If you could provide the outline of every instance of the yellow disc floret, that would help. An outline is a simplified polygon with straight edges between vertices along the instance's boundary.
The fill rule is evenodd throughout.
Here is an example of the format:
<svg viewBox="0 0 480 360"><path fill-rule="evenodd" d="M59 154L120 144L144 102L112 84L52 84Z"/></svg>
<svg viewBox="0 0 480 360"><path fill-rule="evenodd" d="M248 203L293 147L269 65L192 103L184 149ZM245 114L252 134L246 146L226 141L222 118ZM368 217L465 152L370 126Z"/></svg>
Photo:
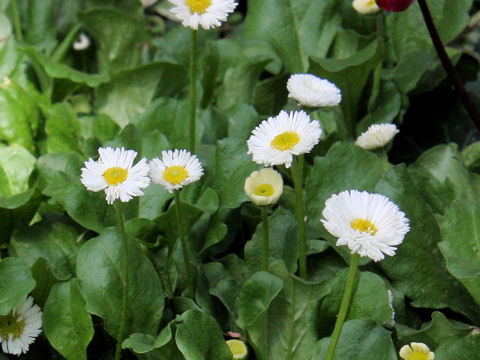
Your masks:
<svg viewBox="0 0 480 360"><path fill-rule="evenodd" d="M299 141L300 139L297 133L288 131L278 135L272 140L271 145L273 147L281 151L291 150Z"/></svg>
<svg viewBox="0 0 480 360"><path fill-rule="evenodd" d="M110 167L112 168L108 168L103 174L103 178L104 177L108 185L112 186L116 186L121 183L122 183L126 180L128 175L128 171L126 169L119 167Z"/></svg>
<svg viewBox="0 0 480 360"><path fill-rule="evenodd" d="M236 359L241 360L246 359L246 358L248 354L248 350L244 342L240 340L234 339L230 339L232 340L227 340L226 342L233 356L233 359L238 360Z"/></svg>
<svg viewBox="0 0 480 360"><path fill-rule="evenodd" d="M274 193L275 192L273 186L270 184L262 184L258 186L257 186L253 193L256 195L268 197L268 196L272 196Z"/></svg>
<svg viewBox="0 0 480 360"><path fill-rule="evenodd" d="M9 339L10 334L14 338L12 339L20 338L24 331L25 326L25 322L21 319L19 319L19 314L14 314L11 312L4 316L0 316L0 337L4 339Z"/></svg>
<svg viewBox="0 0 480 360"><path fill-rule="evenodd" d="M210 0L186 0L186 5L191 9L189 10L193 13L203 14L206 12L212 1Z"/></svg>
<svg viewBox="0 0 480 360"><path fill-rule="evenodd" d="M358 218L351 221L351 225L353 229L358 230L361 232L365 232L370 234L371 235L375 235L376 231L377 233L377 228L375 227L373 223L368 220L362 219L358 219Z"/></svg>
<svg viewBox="0 0 480 360"><path fill-rule="evenodd" d="M186 169L184 167L175 165L176 166L171 166L167 168L164 172L163 176L164 180L171 184L175 185L179 185L180 184L188 177L188 173Z"/></svg>

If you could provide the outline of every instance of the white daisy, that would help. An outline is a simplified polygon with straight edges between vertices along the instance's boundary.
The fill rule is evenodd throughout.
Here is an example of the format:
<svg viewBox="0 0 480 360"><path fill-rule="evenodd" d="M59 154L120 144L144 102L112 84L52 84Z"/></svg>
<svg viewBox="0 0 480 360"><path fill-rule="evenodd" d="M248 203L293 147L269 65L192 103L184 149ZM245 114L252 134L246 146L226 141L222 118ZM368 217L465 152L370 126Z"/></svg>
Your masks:
<svg viewBox="0 0 480 360"><path fill-rule="evenodd" d="M76 40L73 44L73 46L74 50L81 51L87 49L90 45L90 40L88 36L84 33L83 32L79 34Z"/></svg>
<svg viewBox="0 0 480 360"><path fill-rule="evenodd" d="M371 14L379 11L380 9L377 4L375 0L354 0L352 4L353 8L359 13L364 15L369 14Z"/></svg>
<svg viewBox="0 0 480 360"><path fill-rule="evenodd" d="M246 179L244 187L245 192L252 202L253 202L257 205L268 205L275 204L283 193L283 181L282 176L278 172L271 168L266 168L252 172L250 176Z"/></svg>
<svg viewBox="0 0 480 360"><path fill-rule="evenodd" d="M283 164L289 169L293 160L293 155L298 155L309 152L319 141L322 132L319 122L316 120L311 121L309 115L303 111L296 111L288 113L285 111L281 111L278 116L269 118L263 121L253 130L251 135L247 142L248 148L248 154L253 154L253 161L268 166Z"/></svg>
<svg viewBox="0 0 480 360"><path fill-rule="evenodd" d="M186 185L196 181L203 175L203 168L197 157L186 150L177 150L162 151L162 159L154 158L150 163L150 175L153 182L161 185L170 192L181 188Z"/></svg>
<svg viewBox="0 0 480 360"><path fill-rule="evenodd" d="M287 82L287 90L290 92L288 96L293 98L303 105L310 107L326 107L338 105L341 101L341 91L336 85L325 79L323 79L311 74L295 74L290 76L289 80Z"/></svg>
<svg viewBox="0 0 480 360"><path fill-rule="evenodd" d="M394 124L376 124L372 125L356 139L355 145L362 147L363 149L370 150L382 147L389 143L393 138L399 131Z"/></svg>
<svg viewBox="0 0 480 360"><path fill-rule="evenodd" d="M42 321L42 313L39 307L33 303L33 299L30 297L26 297L9 313L6 315L0 315L0 342L2 346L2 351L9 354L19 355L28 351L29 347L35 340L37 336L41 333Z"/></svg>
<svg viewBox="0 0 480 360"><path fill-rule="evenodd" d="M409 221L403 212L399 210L398 206L382 195L351 190L332 195L327 201L322 214L325 219L321 220L327 230L333 235L338 237L337 246L348 245L351 251L370 258L375 261L383 260L385 254L391 256L395 255L396 245L400 245L409 229Z"/></svg>
<svg viewBox="0 0 480 360"><path fill-rule="evenodd" d="M206 29L217 27L221 26L221 21L226 21L229 13L233 12L237 4L234 0L168 0L175 6L170 10L178 19L182 21L182 25L197 30L199 25Z"/></svg>
<svg viewBox="0 0 480 360"><path fill-rule="evenodd" d="M144 157L134 166L132 166L137 153L132 150L126 150L122 147L113 149L108 147L98 149L100 156L97 162L90 158L82 169L81 181L88 190L96 192L105 190L107 203L112 204L118 198L123 202L127 202L134 196L142 196L143 192L139 189L148 187L150 180L148 176L149 168L147 161Z"/></svg>
<svg viewBox="0 0 480 360"><path fill-rule="evenodd" d="M435 356L434 352L430 351L429 347L423 343L412 342L408 345L404 345L399 352L400 357L405 360L434 360Z"/></svg>

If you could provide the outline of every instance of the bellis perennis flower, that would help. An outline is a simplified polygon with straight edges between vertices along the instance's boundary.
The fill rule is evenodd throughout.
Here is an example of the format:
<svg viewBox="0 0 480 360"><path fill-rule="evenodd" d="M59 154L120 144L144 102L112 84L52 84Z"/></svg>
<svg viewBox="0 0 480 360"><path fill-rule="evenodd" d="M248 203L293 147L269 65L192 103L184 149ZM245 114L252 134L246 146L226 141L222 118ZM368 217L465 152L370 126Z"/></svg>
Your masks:
<svg viewBox="0 0 480 360"><path fill-rule="evenodd" d="M405 360L434 360L435 355L428 347L428 346L422 343L413 342L408 345L404 345L399 352L400 357Z"/></svg>
<svg viewBox="0 0 480 360"><path fill-rule="evenodd" d="M377 4L375 0L354 0L352 4L353 8L359 13L365 15L375 13L379 11L380 9Z"/></svg>
<svg viewBox="0 0 480 360"><path fill-rule="evenodd" d="M375 124L370 126L367 130L358 137L354 145L364 148L362 149L370 150L382 147L389 143L393 138L399 131L394 124Z"/></svg>
<svg viewBox="0 0 480 360"><path fill-rule="evenodd" d="M387 11L394 12L400 12L405 10L415 1L413 0L376 0L377 5L382 9Z"/></svg>
<svg viewBox="0 0 480 360"><path fill-rule="evenodd" d="M253 131L247 142L248 148L248 153L253 155L253 161L268 166L283 164L289 169L293 160L293 155L298 155L309 152L319 141L322 132L319 122L315 120L311 121L307 113L303 111L297 111L288 113L282 110L279 115L275 117L271 117L261 122Z"/></svg>
<svg viewBox="0 0 480 360"><path fill-rule="evenodd" d="M265 168L258 171L252 172L250 176L246 179L244 188L245 192L252 202L253 202L257 205L270 205L275 204L283 193L283 180L280 173L271 168Z"/></svg>
<svg viewBox="0 0 480 360"><path fill-rule="evenodd" d="M162 151L162 159L154 158L150 163L150 175L153 182L161 185L170 192L180 189L184 186L198 180L203 174L203 168L197 157L186 150L177 150Z"/></svg>
<svg viewBox="0 0 480 360"><path fill-rule="evenodd" d="M312 74L293 74L287 82L287 89L289 92L289 97L292 97L302 105L310 107L324 107L335 106L339 104L341 100L341 93L337 86L326 79L322 79Z"/></svg>
<svg viewBox="0 0 480 360"><path fill-rule="evenodd" d="M9 354L19 355L28 351L29 347L35 340L37 336L41 333L42 321L42 313L39 307L33 303L33 299L30 297L26 297L9 313L6 315L0 315L0 343L2 347L2 351Z"/></svg>
<svg viewBox="0 0 480 360"><path fill-rule="evenodd" d="M350 248L351 252L366 256L375 261L383 260L385 254L391 256L395 255L396 245L400 245L409 229L409 221L396 205L383 195L351 190L332 195L326 202L322 222L327 230L333 235L337 237L337 246L346 245Z"/></svg>
<svg viewBox="0 0 480 360"><path fill-rule="evenodd" d="M182 21L182 25L197 30L199 25L203 28L207 29L221 26L221 21L226 21L228 14L233 12L237 4L234 0L169 0L174 6L170 11L180 20Z"/></svg>
<svg viewBox="0 0 480 360"><path fill-rule="evenodd" d="M98 149L100 156L97 162L91 159L84 163L86 167L82 168L81 181L88 190L96 192L105 190L107 203L112 204L117 198L123 202L127 202L135 196L142 196L143 192L139 189L148 187L151 179L148 177L149 167L144 157L133 167L133 162L137 154L135 151L122 148L112 148L108 147Z"/></svg>

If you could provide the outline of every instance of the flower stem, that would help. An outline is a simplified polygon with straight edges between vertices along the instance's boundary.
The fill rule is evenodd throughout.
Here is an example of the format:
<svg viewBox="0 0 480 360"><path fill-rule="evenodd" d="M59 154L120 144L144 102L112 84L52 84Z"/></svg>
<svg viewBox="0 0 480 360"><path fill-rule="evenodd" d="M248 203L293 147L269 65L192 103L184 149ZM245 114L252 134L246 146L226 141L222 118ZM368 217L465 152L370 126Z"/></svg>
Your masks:
<svg viewBox="0 0 480 360"><path fill-rule="evenodd" d="M197 36L197 30L191 29L191 38L190 61L189 75L190 81L190 126L189 149L192 154L195 152L195 139L196 117L196 58Z"/></svg>
<svg viewBox="0 0 480 360"><path fill-rule="evenodd" d="M128 296L129 274L129 267L128 256L129 250L128 239L126 234L122 211L120 205L120 203L117 199L114 203L114 207L117 219L119 233L122 240L123 246L123 263L124 281L123 294L120 325L118 333L115 354L115 360L119 360L121 358L121 354L122 348L121 349L122 342L125 336L126 327L127 323L127 306Z"/></svg>
<svg viewBox="0 0 480 360"><path fill-rule="evenodd" d="M13 14L14 20L14 24L16 37L19 42L23 42L23 36L22 31L20 18L17 4L17 0L11 0L11 7Z"/></svg>
<svg viewBox="0 0 480 360"><path fill-rule="evenodd" d="M480 130L480 114L473 103L460 78L449 58L445 50L442 42L437 31L427 4L425 0L418 0L419 5L426 25L434 46L442 64L449 77L460 97L463 105L469 114L477 128Z"/></svg>
<svg viewBox="0 0 480 360"><path fill-rule="evenodd" d="M306 233L305 226L304 203L302 182L303 174L303 166L304 160L303 155L299 155L294 158L291 169L293 178L295 191L296 195L296 212L298 227L299 251L299 269L300 275L303 279L307 279L306 247Z"/></svg>
<svg viewBox="0 0 480 360"><path fill-rule="evenodd" d="M263 225L264 242L263 247L263 269L266 271L270 270L269 269L269 229L267 213L267 208L264 206L260 206L261 214Z"/></svg>
<svg viewBox="0 0 480 360"><path fill-rule="evenodd" d="M188 253L187 244L185 238L183 225L181 215L181 211L180 190L176 190L175 193L176 213L176 217L178 229L178 236L179 236L183 252L184 260L186 271L188 286L188 295L192 300L194 296L194 287L191 266Z"/></svg>
<svg viewBox="0 0 480 360"><path fill-rule="evenodd" d="M336 347L338 343L343 325L347 316L350 303L352 296L355 283L355 279L357 272L359 263L360 255L358 254L353 254L351 258L350 265L348 273L347 281L344 293L337 318L332 335L326 358L326 360L332 360L334 357Z"/></svg>
<svg viewBox="0 0 480 360"><path fill-rule="evenodd" d="M385 32L384 15L382 10L381 12L375 16L376 22L377 39L378 47L378 51L379 61L374 71L373 76L373 81L371 94L368 103L368 110L370 114L373 111L379 94L382 75L384 54L385 52Z"/></svg>
<svg viewBox="0 0 480 360"><path fill-rule="evenodd" d="M80 29L81 28L80 24L75 24L69 31L62 42L60 44L55 50L52 55L52 60L58 62L56 61L60 61L71 46L75 39L75 37Z"/></svg>

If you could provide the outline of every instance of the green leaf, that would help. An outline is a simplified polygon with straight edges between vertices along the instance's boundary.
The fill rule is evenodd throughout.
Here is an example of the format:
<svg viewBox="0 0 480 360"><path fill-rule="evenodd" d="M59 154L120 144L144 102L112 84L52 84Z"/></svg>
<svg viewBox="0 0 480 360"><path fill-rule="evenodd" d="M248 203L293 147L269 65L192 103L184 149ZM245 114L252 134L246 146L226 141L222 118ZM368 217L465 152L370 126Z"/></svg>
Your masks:
<svg viewBox="0 0 480 360"><path fill-rule="evenodd" d="M31 174L34 168L36 160L28 151L20 147L4 147L0 149L0 170L3 176L0 176L0 196L8 197L26 192L29 188L28 181Z"/></svg>
<svg viewBox="0 0 480 360"><path fill-rule="evenodd" d="M68 103L56 103L49 109L45 126L45 131L47 135L47 151L50 153L75 152L79 152L79 141L78 137L80 128L79 122L76 115L71 107Z"/></svg>
<svg viewBox="0 0 480 360"><path fill-rule="evenodd" d="M435 351L435 358L438 360L448 360L454 358L458 360L468 360L473 359L479 354L480 348L480 335L477 329L473 329L468 335L463 338L459 339L450 339L446 341L438 347Z"/></svg>
<svg viewBox="0 0 480 360"><path fill-rule="evenodd" d="M117 336L120 324L123 292L125 282L124 271L124 247L118 232L114 229L108 229L100 236L85 243L77 254L77 275L80 281L82 294L87 302L87 309L90 313L101 317L104 321L106 331L113 336ZM129 265L127 309L127 335L140 331L147 334L153 334L158 329L164 306L164 300L161 282L151 263L135 240L129 239L128 261Z"/></svg>
<svg viewBox="0 0 480 360"><path fill-rule="evenodd" d="M32 265L31 269L33 277L36 282L35 287L31 294L32 296L40 307L43 308L48 297L51 289L58 281L58 280L53 274L49 264L44 258L38 258L36 262Z"/></svg>
<svg viewBox="0 0 480 360"><path fill-rule="evenodd" d="M15 258L9 257L4 259L0 260L0 315L5 315L9 313L24 297L30 293L35 286L35 281L32 276L30 269L22 260Z"/></svg>
<svg viewBox="0 0 480 360"><path fill-rule="evenodd" d="M209 316L198 310L189 310L181 316L183 322L177 325L177 330L175 338L178 347L186 359L193 360L231 360L232 356L231 352L226 344L221 330L216 320Z"/></svg>
<svg viewBox="0 0 480 360"><path fill-rule="evenodd" d="M48 52L52 50L56 43L55 11L56 7L54 0L33 0L28 2L28 11L27 22L25 28L25 37L27 42L35 45L39 48Z"/></svg>
<svg viewBox="0 0 480 360"><path fill-rule="evenodd" d="M68 359L87 360L86 349L94 334L92 320L85 306L86 304L80 293L79 285L77 279L72 280L54 285L51 291L44 308L43 321L43 327L46 335L51 345L61 354Z"/></svg>

